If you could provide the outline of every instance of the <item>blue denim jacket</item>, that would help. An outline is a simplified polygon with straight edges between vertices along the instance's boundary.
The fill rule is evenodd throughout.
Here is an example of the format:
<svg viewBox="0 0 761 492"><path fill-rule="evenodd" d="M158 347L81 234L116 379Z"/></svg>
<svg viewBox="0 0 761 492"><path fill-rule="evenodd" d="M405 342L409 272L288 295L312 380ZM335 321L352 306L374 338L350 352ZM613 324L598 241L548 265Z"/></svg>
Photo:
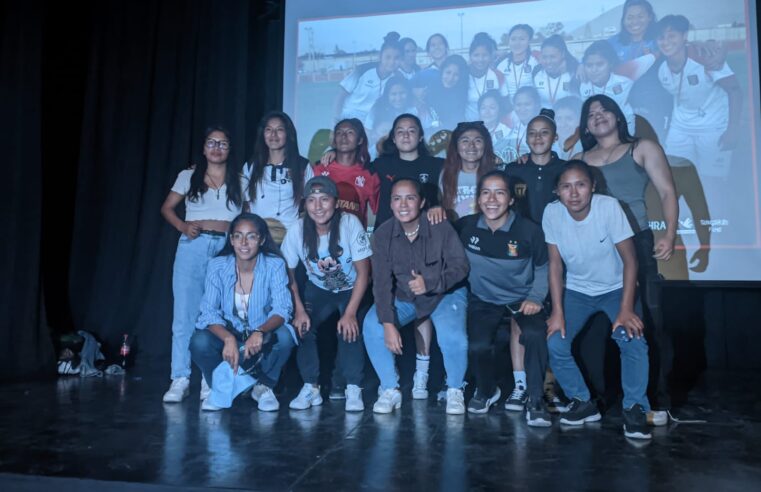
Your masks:
<svg viewBox="0 0 761 492"><path fill-rule="evenodd" d="M254 328L260 326L273 316L277 315L282 317L292 336L296 339L295 331L288 323L291 319L293 309L291 293L288 286L289 282L283 259L259 253L254 270L254 282L248 309L249 327ZM244 331L244 324L233 311L234 301L234 289L236 281L235 255L213 258L208 264L204 293L201 301L200 312L196 325L197 329L205 329L212 324L225 325L229 322L238 331Z"/></svg>

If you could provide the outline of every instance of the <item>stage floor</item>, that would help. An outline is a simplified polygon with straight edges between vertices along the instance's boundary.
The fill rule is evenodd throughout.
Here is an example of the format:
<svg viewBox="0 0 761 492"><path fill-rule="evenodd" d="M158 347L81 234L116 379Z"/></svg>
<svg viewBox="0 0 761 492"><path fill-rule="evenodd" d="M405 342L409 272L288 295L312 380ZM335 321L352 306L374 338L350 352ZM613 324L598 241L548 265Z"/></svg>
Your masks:
<svg viewBox="0 0 761 492"><path fill-rule="evenodd" d="M689 393L687 403L675 413L680 419L702 419L708 423L672 423L667 427L655 428L652 443L631 442L622 435L620 407L612 409L599 424L570 429L556 424L548 429L527 428L522 414L504 412L501 405L484 416L448 416L436 401L412 401L406 393L402 409L391 415L374 415L371 411L374 391L366 391L367 410L360 414L345 414L342 402L326 401L323 406L304 411L290 411L286 404L297 388L280 395L281 409L278 413L259 412L249 396L239 398L232 409L216 413L200 412L197 380L193 381L191 397L181 404L161 404L161 396L168 382L163 377L138 373L87 380L69 376L52 382L5 385L0 391L4 407L0 421L0 489L5 490L197 490L205 487L232 490L591 490L747 491L761 489L761 376L747 373L706 373Z"/></svg>

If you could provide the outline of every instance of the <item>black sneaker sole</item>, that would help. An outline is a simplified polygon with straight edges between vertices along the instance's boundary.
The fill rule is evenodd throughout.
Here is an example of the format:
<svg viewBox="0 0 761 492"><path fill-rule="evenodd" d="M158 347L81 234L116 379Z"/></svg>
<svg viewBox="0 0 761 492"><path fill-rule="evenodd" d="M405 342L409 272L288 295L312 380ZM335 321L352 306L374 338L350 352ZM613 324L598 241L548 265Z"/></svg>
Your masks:
<svg viewBox="0 0 761 492"><path fill-rule="evenodd" d="M505 410L510 411L520 412L524 410L525 406L525 404L517 404L505 403L505 407L504 405Z"/></svg>
<svg viewBox="0 0 761 492"><path fill-rule="evenodd" d="M599 412L592 415L576 420L570 420L566 417L561 417L560 422L561 424L568 425L579 426L589 422L597 422L601 420L601 415Z"/></svg>
<svg viewBox="0 0 761 492"><path fill-rule="evenodd" d="M625 437L632 439L643 440L648 440L652 439L652 434L648 432L649 433L645 433L640 431L627 431L625 424L623 427Z"/></svg>

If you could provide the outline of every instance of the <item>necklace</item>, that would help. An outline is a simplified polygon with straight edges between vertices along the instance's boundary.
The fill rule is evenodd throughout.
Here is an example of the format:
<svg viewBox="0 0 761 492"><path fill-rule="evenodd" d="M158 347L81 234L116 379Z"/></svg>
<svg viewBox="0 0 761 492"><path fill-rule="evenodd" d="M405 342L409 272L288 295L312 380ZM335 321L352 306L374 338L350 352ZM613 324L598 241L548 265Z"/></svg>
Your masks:
<svg viewBox="0 0 761 492"><path fill-rule="evenodd" d="M410 232L404 232L405 236L409 238L410 237L414 236L418 233L420 228L420 224L418 222L418 224L414 231Z"/></svg>
<svg viewBox="0 0 761 492"><path fill-rule="evenodd" d="M220 197L220 190L222 185L217 185L217 184L209 174L207 171L206 175L211 183L212 189L216 190L216 199L218 200Z"/></svg>
<svg viewBox="0 0 761 492"><path fill-rule="evenodd" d="M602 165L606 165L609 164L610 159L615 150L622 144L619 143L615 145L614 145L604 159ZM600 150L604 150L601 147Z"/></svg>
<svg viewBox="0 0 761 492"><path fill-rule="evenodd" d="M248 308L251 293L253 288L254 278L254 274L252 269L252 275L251 282L247 293L241 281L240 269L236 263L237 284L240 288L241 292L242 316L239 310L239 317L244 320L247 320Z"/></svg>

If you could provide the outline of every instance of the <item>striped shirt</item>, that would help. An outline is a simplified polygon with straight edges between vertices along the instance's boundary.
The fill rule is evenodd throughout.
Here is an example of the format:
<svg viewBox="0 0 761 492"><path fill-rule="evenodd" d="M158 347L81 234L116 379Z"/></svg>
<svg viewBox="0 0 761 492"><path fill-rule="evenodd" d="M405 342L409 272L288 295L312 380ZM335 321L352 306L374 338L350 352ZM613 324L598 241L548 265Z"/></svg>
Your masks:
<svg viewBox="0 0 761 492"><path fill-rule="evenodd" d="M259 253L254 270L254 282L248 305L248 319L250 328L257 328L273 316L282 316L295 341L295 332L287 323L291 318L293 309L291 293L288 287L288 276L286 272L285 263L281 258L266 255ZM236 278L236 267L234 255L213 258L208 265L205 288L200 308L200 313L195 328L204 329L211 325L225 325L229 323L239 332L244 331L244 323L234 312L234 297Z"/></svg>

